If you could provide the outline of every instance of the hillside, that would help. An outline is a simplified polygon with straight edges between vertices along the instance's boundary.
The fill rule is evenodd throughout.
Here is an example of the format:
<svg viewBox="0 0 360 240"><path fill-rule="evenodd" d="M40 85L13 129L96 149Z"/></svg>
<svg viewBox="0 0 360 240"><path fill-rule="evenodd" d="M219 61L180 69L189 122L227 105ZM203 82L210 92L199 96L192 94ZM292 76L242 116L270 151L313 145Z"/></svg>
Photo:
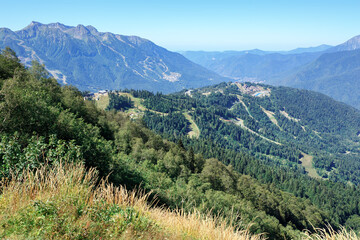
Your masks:
<svg viewBox="0 0 360 240"><path fill-rule="evenodd" d="M276 83L277 84L312 90L323 93L335 99L346 103L356 108L360 109L360 97L358 93L360 92L360 85L359 81L360 77L360 50L354 50L350 51L345 51L326 53L321 56L313 62L300 70L296 73Z"/></svg>
<svg viewBox="0 0 360 240"><path fill-rule="evenodd" d="M335 99L360 109L359 86L359 65L360 57L359 53L360 43L360 37L356 36L343 43L333 47L326 45L322 45L314 48L296 49L286 52L268 52L259 50L239 51L211 52L182 52L183 55L193 61L221 75L240 81L260 82L277 86L286 86L316 91L327 95Z"/></svg>
<svg viewBox="0 0 360 240"><path fill-rule="evenodd" d="M18 177L9 182L2 182L2 198L0 215L2 227L0 233L3 238L20 239L38 238L65 239L92 239L101 237L103 239L174 239L245 240L256 240L265 239L262 234L255 235L249 234L248 230L239 230L225 222L223 218L214 218L208 214L204 216L198 212L186 213L179 211L174 212L164 209L151 207L147 200L148 195L140 192L128 191L122 187L115 187L103 181L100 186L94 186L97 179L96 170L92 169L86 170L82 164L60 164L51 169L46 165L34 172L27 170L25 178ZM343 237L342 239L353 240L358 239L354 232L348 232L344 229L338 232L332 231L321 231L314 234L307 232L302 235L301 239L305 240L318 239L322 240ZM70 196L73 201L68 201ZM78 211L73 211L75 206ZM4 202L10 203L5 206Z"/></svg>
<svg viewBox="0 0 360 240"><path fill-rule="evenodd" d="M107 33L98 32L94 27L79 25L75 27L66 26L60 23L43 24L33 21L30 25L19 31L14 31L4 28L0 28L0 48L11 47L26 65L30 65L32 60L36 60L46 65L47 70L62 84L71 84L83 90L97 91L103 89L117 89L121 88L144 89L152 91L172 92L191 87L199 87L224 81L224 78L188 60L178 53L171 52L145 39L135 36L126 36L105 32Z"/></svg>
<svg viewBox="0 0 360 240"><path fill-rule="evenodd" d="M175 135L183 135L193 128L187 119L191 118L196 123L203 138L209 138L214 140L223 147L249 152L255 156L276 159L281 163L285 160L295 163L299 163L301 157L306 153L314 156L314 165L321 176L328 178L340 179L358 184L360 179L352 172L359 168L359 153L360 111L321 94L314 92L282 87L275 87L245 83L224 83L216 86L192 90L173 95L155 95L145 98L143 105L150 109L145 115L145 120L152 128L165 134L169 137L174 138L170 134L174 127L180 132ZM166 118L179 113L186 114L177 121L184 121L185 125L169 127L165 126L163 131L161 125L166 123ZM171 113L171 115L164 115L158 118L159 113ZM169 118L169 123L173 122Z"/></svg>
<svg viewBox="0 0 360 240"><path fill-rule="evenodd" d="M157 109L149 99L135 103L153 111L145 111L144 119L132 120L122 111L104 111L97 108L93 101L87 101L75 87L61 86L45 71L43 66L35 62L27 69L21 65L13 52L7 48L0 56L0 130L1 179L13 179L13 182L3 183L0 205L1 221L0 235L5 238L28 238L38 234L45 238L51 234L60 234L53 237L60 238L66 234L102 234L107 240L109 232L104 232L106 225L121 237L124 230L128 234L145 234L138 237L146 238L146 234L164 234L172 229L168 225L158 229L156 223L166 222L166 217L154 221L152 214L131 205L118 206L119 198L112 200L111 193L119 190L100 187L93 198L87 190L88 182L81 178L80 183L70 181L79 179L73 169L65 172L73 175L73 179L60 174L61 179L69 179L56 184L57 172L61 173L60 164L82 164L88 169L95 168L101 178L106 177L108 182L117 186L124 185L128 190L140 187L149 194L148 201L173 211L180 209L187 214L194 212L225 217L225 221L243 229L252 224L247 230L252 234L264 233L269 239L296 238L303 236L302 231L306 229L313 233L316 228L324 228L329 224L337 231L339 223L354 227L358 219L358 210L353 204L360 199L358 189L340 184L326 183L306 177L294 169L275 165L269 166L269 162L253 157L250 152L240 151L235 154L217 144L217 141L211 141L201 138L207 132L193 114L188 114L200 129L199 139L182 137L182 131L187 134L186 117L179 113L159 115L165 120L172 118L185 121L168 121L168 131L173 130L178 134L177 143L165 140L144 126L147 114L157 114L170 104L164 104L162 93L155 95L145 91L133 91L132 98L154 98L160 100ZM55 170L52 181L44 172L31 175L36 169L41 169L45 163ZM282 187L279 182L269 180L281 173L281 184L288 184L288 189ZM191 99L182 94L186 101L179 101L185 106L190 106ZM206 154L201 154L201 146L212 149ZM116 220L121 226L120 230L111 223ZM6 183L14 189L6 192ZM87 201L83 194L89 194L91 202ZM119 99L127 104L129 97ZM295 193L306 185L306 191ZM231 166L229 160L229 154L233 154ZM21 174L26 168L31 173ZM179 108L177 103L169 108ZM180 233L188 234L184 228ZM254 177L254 170L260 172ZM77 171L83 170L77 165ZM314 195L319 201L313 200ZM342 206L341 212L337 206Z"/></svg>
<svg viewBox="0 0 360 240"><path fill-rule="evenodd" d="M209 215L203 215L198 212L186 213L180 211L174 212L164 209L151 207L147 200L148 195L140 192L128 191L122 187L116 187L104 181L98 186L96 186L97 177L96 170L92 169L86 170L82 164L68 164L57 164L53 169L46 165L34 172L27 171L24 178L18 177L9 182L2 182L2 199L0 212L2 228L0 233L2 238L13 239L28 239L33 238L40 239L95 239L99 238L104 239L226 239L250 240L263 239L260 235L250 235L247 230L240 231L230 226L222 219L216 219ZM9 201L9 205L2 204Z"/></svg>
<svg viewBox="0 0 360 240"><path fill-rule="evenodd" d="M168 95L154 94L144 91L130 91L125 94L130 94L141 102L141 108L135 107L138 112L138 116L131 114L132 109L125 110L133 117L144 115L143 120L149 127L169 140L176 141L181 138L185 146L193 148L195 153L200 153L209 158L214 157L220 159L224 164L229 164L238 172L249 175L263 183L270 184L278 188L310 201L315 205L329 213L338 223L356 226L359 219L358 214L352 215L358 206L359 162L359 143L358 130L360 126L360 114L358 110L330 98L322 94L309 91L282 87L273 87L262 85L231 83L223 83L216 86L194 89L175 94ZM198 130L198 136L193 136L195 125ZM251 154L253 158L249 161L246 156Z"/></svg>

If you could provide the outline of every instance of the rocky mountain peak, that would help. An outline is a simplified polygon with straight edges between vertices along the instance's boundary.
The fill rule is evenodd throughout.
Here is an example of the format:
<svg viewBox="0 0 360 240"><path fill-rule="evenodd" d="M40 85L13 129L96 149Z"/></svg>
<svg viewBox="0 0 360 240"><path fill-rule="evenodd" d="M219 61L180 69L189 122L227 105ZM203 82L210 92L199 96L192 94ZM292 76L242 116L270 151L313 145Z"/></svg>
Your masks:
<svg viewBox="0 0 360 240"><path fill-rule="evenodd" d="M126 36L127 40L132 44L136 46L139 46L145 43L147 43L151 42L146 39L136 36Z"/></svg>
<svg viewBox="0 0 360 240"><path fill-rule="evenodd" d="M58 23L51 23L47 25L47 27L52 28L60 29L61 31L65 31L70 28L72 28L61 23L57 22Z"/></svg>
<svg viewBox="0 0 360 240"><path fill-rule="evenodd" d="M84 34L88 34L90 33L89 29L87 29L84 25L80 24L76 26L75 32L76 32L83 35Z"/></svg>
<svg viewBox="0 0 360 240"><path fill-rule="evenodd" d="M11 30L8 28L0 28L0 33L6 34L10 34L13 33L12 30Z"/></svg>
<svg viewBox="0 0 360 240"><path fill-rule="evenodd" d="M24 28L23 30L32 29L42 26L44 25L39 22L33 21L29 24L29 25Z"/></svg>
<svg viewBox="0 0 360 240"><path fill-rule="evenodd" d="M331 52L344 51L349 51L353 50L360 49L360 35L358 35L341 44L330 49Z"/></svg>
<svg viewBox="0 0 360 240"><path fill-rule="evenodd" d="M349 50L353 50L358 49L360 48L360 35L356 36L352 38L346 42L343 44L348 47Z"/></svg>
<svg viewBox="0 0 360 240"><path fill-rule="evenodd" d="M15 49L19 57L25 62L35 59L44 63L51 74L61 82L74 85L83 90L97 91L99 89L121 89L128 88L167 92L178 91L185 88L204 86L228 80L210 71L191 62L179 54L168 51L146 39L135 36L126 36L108 32L98 32L96 28L80 24L76 26L69 26L59 23L42 24L37 22L33 22L21 31L16 31L14 35L0 33L0 49L9 46Z"/></svg>
<svg viewBox="0 0 360 240"><path fill-rule="evenodd" d="M98 33L98 30L94 27L90 25L86 26L86 28L93 34Z"/></svg>
<svg viewBox="0 0 360 240"><path fill-rule="evenodd" d="M81 24L80 24L75 27L69 27L65 32L73 37L73 38L80 39L84 40L87 39L92 36L92 34L91 32L88 28Z"/></svg>

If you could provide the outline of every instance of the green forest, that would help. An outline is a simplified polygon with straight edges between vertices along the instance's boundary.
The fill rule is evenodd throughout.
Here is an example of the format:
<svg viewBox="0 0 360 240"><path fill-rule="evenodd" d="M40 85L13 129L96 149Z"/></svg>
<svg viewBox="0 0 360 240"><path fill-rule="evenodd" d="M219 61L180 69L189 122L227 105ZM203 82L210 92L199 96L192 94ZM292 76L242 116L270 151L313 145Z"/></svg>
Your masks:
<svg viewBox="0 0 360 240"><path fill-rule="evenodd" d="M236 224L251 223L250 232L255 233L265 233L269 239L297 239L303 230L315 231L315 228L325 228L329 225L334 229L338 229L340 225L357 230L360 225L360 216L359 162L355 160L358 153L356 136L359 130L359 112L350 108L336 108L338 104L323 96L315 96L310 92L277 88L272 88L270 97L258 98L241 94L243 104L239 102L238 91L234 85L225 83L212 87L192 91L190 96L180 93L171 95L155 94L145 91L126 90L134 97L143 99L144 117L132 119L126 111L135 106L131 99L110 94L108 110L97 109L95 100L85 100L82 92L71 86L62 86L45 70L45 66L33 61L31 67L23 66L13 50L6 48L0 54L0 175L2 179L11 178L14 174L21 174L24 169L35 170L45 164L55 165L60 162L83 163L87 169L95 167L100 175L116 186L124 185L128 189L140 188L150 194L148 201L173 210L182 209L188 213L195 209L200 212L224 216L228 221ZM298 162L303 152L314 155L315 166L327 180L310 178ZM200 129L200 137L187 137L192 125L183 114L188 113ZM10 217L0 219L0 225L4 228L13 224L23 224ZM279 115L278 110L284 107L286 102L286 113L301 121L297 123ZM274 112L279 126L274 125L261 108ZM238 126L235 120L240 117L247 128L262 134L254 134ZM14 228L0 232L2 238L6 238L15 232ZM305 120L306 135L298 124ZM49 215L47 211L38 213L46 220ZM323 105L318 105L318 98L323 98ZM301 112L302 107L308 107L308 112Z"/></svg>
<svg viewBox="0 0 360 240"><path fill-rule="evenodd" d="M236 172L249 175L263 184L267 184L309 201L320 209L326 211L337 223L355 228L359 227L359 160L359 140L357 135L360 128L360 114L358 110L333 100L325 95L308 91L282 87L278 88L263 85L259 87L272 89L269 97L259 98L241 92L233 83L223 83L215 86L192 90L190 96L184 91L180 93L168 95L152 94L142 91L126 91L137 97L144 98L143 104L149 109L167 114L161 114L151 111L145 111L143 120L149 128L160 134L165 138L175 142L180 138L185 146L207 158L216 158L226 165L233 167ZM319 178L310 178L300 162L305 153L314 155L313 167L318 171ZM184 113L190 114L199 128L201 133L199 138L190 138L188 134L190 130L190 122L185 118ZM272 111L277 121L276 126L262 109ZM246 130L237 124L239 118L243 119ZM246 129L254 130L258 134L254 134ZM280 113L286 111L287 117ZM250 87L254 84L247 83Z"/></svg>

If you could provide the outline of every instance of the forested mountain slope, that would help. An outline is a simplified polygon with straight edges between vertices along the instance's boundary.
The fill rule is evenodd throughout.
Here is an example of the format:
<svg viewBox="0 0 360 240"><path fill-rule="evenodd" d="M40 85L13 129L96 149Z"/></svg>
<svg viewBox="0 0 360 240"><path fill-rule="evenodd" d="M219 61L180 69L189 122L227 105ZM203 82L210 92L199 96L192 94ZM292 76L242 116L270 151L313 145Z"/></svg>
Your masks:
<svg viewBox="0 0 360 240"><path fill-rule="evenodd" d="M223 148L211 139L204 140L200 137L206 132L200 127L201 133L198 144L213 144L214 148L207 155L219 155L218 159L201 155L201 145L191 145L191 139L179 136L176 144L163 139L144 126L141 120L131 120L122 112L98 110L93 101L86 101L76 88L66 86L62 87L46 72L43 66L34 62L31 68L25 69L11 50L7 49L0 56L0 131L1 139L0 144L1 178L12 177L11 172L18 173L25 168L32 170L46 163L55 166L61 163L83 163L87 168L95 167L101 177L108 176L108 181L116 185L122 184L129 188L140 186L146 191L152 191L150 202L156 193L158 203L171 209L182 208L186 213L195 210L205 214L211 209L213 215L222 214L229 220L236 224L253 222L249 230L253 233L266 233L270 239L289 238L298 238L304 229L314 230L314 227L324 227L329 223L336 229L339 223L353 226L358 220L359 211L358 206L359 192L357 188L313 180L285 167L268 168L266 161L257 159L245 152L235 152ZM31 229L44 229L36 234L44 234L48 231L63 229L65 223L62 219L64 211L55 197L50 202L35 201L34 206L29 205L16 215L11 214L5 206L0 211L8 217L1 218L2 238L14 237L19 233L16 226L22 226L22 237L31 237L34 233ZM121 209L102 203L83 212L87 207L78 208L76 217L84 217L93 216L92 221L112 221L112 214L123 214ZM315 194L321 191L317 196L318 201L306 199L309 192L297 193L304 185L294 186L303 182ZM153 109L151 98L155 96L161 100L165 97L161 94L155 95L144 92L137 92L150 97L144 105ZM248 175L254 175L254 170L260 170L267 174L269 170L274 172L270 175L256 174L258 180ZM333 212L329 201L343 208ZM226 166L229 162L229 154L233 154L232 165ZM267 181L275 176L279 176L278 182ZM241 174L241 169L249 170L247 175ZM85 233L87 227L79 228L80 233ZM185 98L184 105L193 98ZM19 223L17 219L30 219ZM280 184L287 184L290 191ZM174 104L173 108L178 108L179 104ZM21 215L27 218L16 218ZM179 100L186 95L181 94ZM173 131L179 131L174 126ZM11 198L5 198L12 203ZM294 179L289 182L290 176Z"/></svg>
<svg viewBox="0 0 360 240"><path fill-rule="evenodd" d="M144 106L155 111L148 111L145 115L145 121L153 128L165 134L170 138L175 138L179 135L186 135L190 128L190 124L184 113L191 116L201 132L200 136L214 140L223 147L249 152L258 157L278 159L280 163L284 160L298 164L304 152L314 156L314 165L322 177L338 180L350 181L358 185L359 179L354 171L358 171L360 162L358 161L359 153L360 111L345 104L336 101L320 93L283 87L275 87L245 83L224 83L216 86L197 89L170 95L154 95L150 97L145 97ZM165 124L178 124L169 127ZM167 113L162 117L159 112Z"/></svg>
<svg viewBox="0 0 360 240"><path fill-rule="evenodd" d="M252 176L260 181L289 192L299 197L310 200L313 204L329 212L338 223L357 226L359 219L358 213L354 214L359 208L358 194L359 188L359 138L360 116L358 110L318 93L282 87L272 87L264 85L231 83L223 83L215 86L191 90L169 95L154 94L144 91L128 91L124 93L118 92L110 95L110 106L115 106L114 102L123 102L117 107L124 110L120 105L135 104L126 111L134 118L138 118L143 114L143 119L148 126L172 141L177 141L180 137L185 146L193 148L195 153L201 153L206 157L216 157L226 164L231 164L236 171ZM127 95L132 97L116 101L118 95ZM245 156L255 156L249 161Z"/></svg>
<svg viewBox="0 0 360 240"><path fill-rule="evenodd" d="M360 50L354 50L350 51L345 51L326 53L321 56L313 62L292 75L283 79L275 83L278 85L284 85L321 92L338 100L360 109L360 98L359 94L360 90Z"/></svg>
<svg viewBox="0 0 360 240"><path fill-rule="evenodd" d="M182 52L183 55L193 61L221 75L240 81L245 81L260 82L277 86L286 86L310 90L320 92L329 96L337 100L348 104L356 108L360 109L359 84L360 40L360 36L356 36L343 43L333 47L326 45L322 45L318 47L306 49L296 49L292 51L284 52L268 52L259 50L239 51L211 52Z"/></svg>

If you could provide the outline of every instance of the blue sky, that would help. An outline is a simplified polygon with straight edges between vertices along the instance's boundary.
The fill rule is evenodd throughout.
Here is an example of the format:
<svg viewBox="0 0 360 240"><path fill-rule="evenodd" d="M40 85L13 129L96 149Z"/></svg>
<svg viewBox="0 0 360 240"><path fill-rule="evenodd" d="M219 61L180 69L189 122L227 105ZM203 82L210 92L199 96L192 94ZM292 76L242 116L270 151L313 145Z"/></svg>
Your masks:
<svg viewBox="0 0 360 240"><path fill-rule="evenodd" d="M19 0L15 1L5 0L0 0L1 5L0 22L0 27L7 27L13 30L20 30L34 20L43 23L59 22L72 26L79 24L95 26L99 31L106 31L126 35L136 35L149 39L159 45L173 51L192 50L222 51L227 50L242 50L258 48L265 50L287 50L299 47L308 47L323 44L337 45L356 35L360 35L360 0L229 0L209 1L197 0L126 0L97 0L63 0L59 1L47 0Z"/></svg>

